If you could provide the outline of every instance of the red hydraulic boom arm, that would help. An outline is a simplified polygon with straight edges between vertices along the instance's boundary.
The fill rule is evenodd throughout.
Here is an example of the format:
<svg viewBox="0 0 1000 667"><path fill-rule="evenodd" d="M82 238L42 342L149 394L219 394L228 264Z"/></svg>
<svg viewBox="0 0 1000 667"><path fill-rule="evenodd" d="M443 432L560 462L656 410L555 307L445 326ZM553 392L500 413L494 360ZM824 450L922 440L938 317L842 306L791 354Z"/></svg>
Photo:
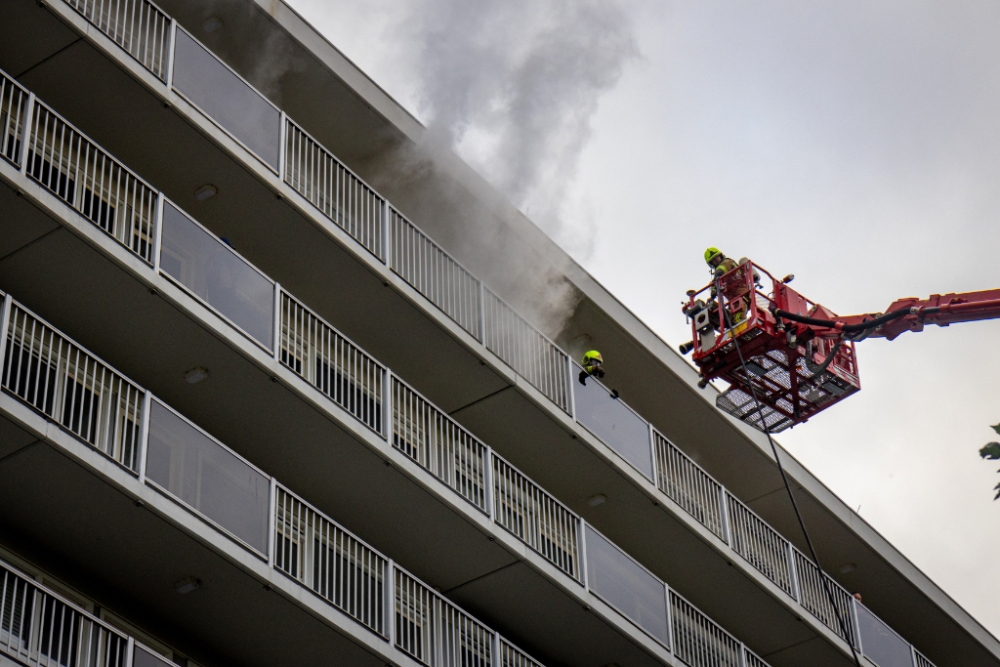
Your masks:
<svg viewBox="0 0 1000 667"><path fill-rule="evenodd" d="M883 337L891 341L906 331L922 331L925 324L935 324L943 327L955 323L1000 318L1000 289L933 296L925 300L909 297L895 301L883 314L852 315L829 320L810 318L778 309L774 311L775 316L808 326L817 337L836 338L851 330L868 332L864 337Z"/></svg>
<svg viewBox="0 0 1000 667"><path fill-rule="evenodd" d="M823 306L807 299L788 286L794 276L777 280L764 269L747 260L700 290L690 292L682 310L692 323L693 341L680 347L684 353L691 351L701 374L701 387L714 379L723 379L731 386L717 398L717 407L761 430L776 432L798 424L861 389L854 343L870 337L881 337L892 340L907 331L921 331L927 323L945 327L953 323L1000 318L1000 289L957 294L935 295L923 300L911 297L897 300L883 313L838 316Z"/></svg>

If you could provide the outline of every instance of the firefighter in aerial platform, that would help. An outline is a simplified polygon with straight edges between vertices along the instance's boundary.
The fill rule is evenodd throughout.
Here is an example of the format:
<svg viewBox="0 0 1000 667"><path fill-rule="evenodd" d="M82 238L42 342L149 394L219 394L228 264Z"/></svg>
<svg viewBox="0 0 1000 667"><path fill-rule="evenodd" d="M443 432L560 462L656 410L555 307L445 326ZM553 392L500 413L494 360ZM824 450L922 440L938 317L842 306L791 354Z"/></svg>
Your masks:
<svg viewBox="0 0 1000 667"><path fill-rule="evenodd" d="M743 258L738 262L726 256L717 247L709 247L703 255L713 274L713 283L727 273L750 260ZM744 320L750 304L749 297L745 296L740 299L742 304L738 311L732 312L733 321L729 325L734 325ZM759 284L760 278L758 272L754 270L754 282ZM713 300L716 296L716 288L714 283L710 292ZM720 332L728 327L719 327Z"/></svg>
<svg viewBox="0 0 1000 667"><path fill-rule="evenodd" d="M717 247L709 247L704 254L704 259L712 271L715 278L720 277L731 270L737 268L738 263L724 255Z"/></svg>

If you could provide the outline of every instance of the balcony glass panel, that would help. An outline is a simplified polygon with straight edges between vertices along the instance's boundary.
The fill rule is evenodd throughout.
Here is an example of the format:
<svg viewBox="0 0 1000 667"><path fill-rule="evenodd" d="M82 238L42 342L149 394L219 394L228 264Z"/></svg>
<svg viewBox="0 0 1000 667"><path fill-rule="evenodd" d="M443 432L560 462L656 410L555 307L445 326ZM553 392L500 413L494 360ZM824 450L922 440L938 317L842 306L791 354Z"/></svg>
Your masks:
<svg viewBox="0 0 1000 667"><path fill-rule="evenodd" d="M166 201L164 205L160 268L230 320L258 342L270 349L273 343L274 293L273 283L218 239L206 231L170 203Z"/></svg>
<svg viewBox="0 0 1000 667"><path fill-rule="evenodd" d="M181 501L229 531L263 554L267 551L269 515L269 479L156 400L151 403L146 477Z"/></svg>
<svg viewBox="0 0 1000 667"><path fill-rule="evenodd" d="M909 644L900 637L884 623L862 605L856 605L858 625L863 653L867 657L879 667L913 667L912 653Z"/></svg>
<svg viewBox="0 0 1000 667"><path fill-rule="evenodd" d="M588 584L590 589L665 645L669 647L665 586L649 573L593 529L586 526L586 549Z"/></svg>
<svg viewBox="0 0 1000 667"><path fill-rule="evenodd" d="M648 478L653 481L653 471L649 429L648 424L621 401L612 397L608 390L593 378L587 378L584 386L574 377L573 386L577 420L634 466ZM578 374L582 369L578 366L573 366Z"/></svg>
<svg viewBox="0 0 1000 667"><path fill-rule="evenodd" d="M265 98L257 92L182 29L177 29L172 86L214 120L277 172L279 163L280 131L280 112Z"/></svg>

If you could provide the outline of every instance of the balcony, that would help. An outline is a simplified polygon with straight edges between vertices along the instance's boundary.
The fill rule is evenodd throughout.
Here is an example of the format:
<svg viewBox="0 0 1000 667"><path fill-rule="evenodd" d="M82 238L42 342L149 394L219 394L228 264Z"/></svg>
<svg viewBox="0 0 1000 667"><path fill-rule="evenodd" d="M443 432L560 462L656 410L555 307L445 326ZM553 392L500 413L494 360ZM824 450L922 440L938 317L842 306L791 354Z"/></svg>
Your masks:
<svg viewBox="0 0 1000 667"><path fill-rule="evenodd" d="M382 438L388 438L385 415L392 413L392 444L573 578L584 580L578 556L586 551L582 521L492 452L430 403L167 200L152 190L68 124L8 80L14 118L30 117L20 110L21 102L32 111L34 120L21 131L23 171L77 211L141 260L227 320L237 330ZM623 404L606 396L606 390L593 379L572 391L581 422L601 434L648 476L655 474L662 486L687 502L687 508L720 537L731 541L733 548L845 639L857 642L848 613L851 602L845 590L837 589L840 602L834 606L821 592L824 586L820 573L767 526ZM105 183L108 170L143 202L157 202L140 209L115 196L96 197L86 184ZM637 611L629 617L668 647L665 606L660 631L644 627ZM656 437L656 453L641 454L649 437ZM134 458L134 434L120 447ZM706 500L705 490L712 489L717 501L706 510ZM155 208L155 220L142 222ZM79 181L86 195L77 196ZM43 401L37 408L55 408ZM91 210L103 211L96 220ZM693 487L687 478L698 478Z"/></svg>
<svg viewBox="0 0 1000 667"><path fill-rule="evenodd" d="M3 486L7 501L4 519L51 550L71 554L66 560L106 577L138 567L146 571L185 560L187 550L171 551L177 541L194 537L212 551L225 541L243 576L264 576L267 591L278 573L303 588L386 644L428 667L452 665L542 667L523 652L171 408L7 296L3 305L4 340L0 403L6 432L22 432L27 443L4 457L19 455L17 470L3 471L10 483ZM488 452L497 482L487 488L486 505L498 508L496 521L575 575L596 599L605 600L667 649L666 664L673 664L669 649L688 665L767 664L593 529L564 510L500 458ZM75 666L89 660L124 666L132 641L116 635L95 645L111 647L106 655L77 639L79 622L60 625L60 641L25 620L33 611L5 594L2 602L19 612L4 616L10 640L1 649L26 660L58 645L58 664ZM165 502L186 510L181 516L197 518L201 534L170 539L161 533L134 544L135 527L149 516L120 501L105 512L97 509L123 493L168 522L178 514L164 509ZM78 535L92 532L96 523L114 539L78 550ZM191 590L213 588L234 576L216 571L211 580L187 577ZM146 577L119 584L147 597ZM210 645L217 623L207 622L197 632ZM58 481L61 494L45 500L48 488ZM235 603L216 594L216 605ZM124 554L119 552L121 542L130 543ZM263 656L246 664L265 664ZM577 565L582 554L587 568Z"/></svg>
<svg viewBox="0 0 1000 667"><path fill-rule="evenodd" d="M486 396L498 378L475 367L476 354L491 360L491 366L508 367L516 374L511 383L520 390L514 397L509 392L457 413L461 420L490 442L502 443L512 459L530 463L533 471L556 470L568 464L593 470L596 460L589 452L581 452L574 431L566 429L565 418L559 413L575 414L575 420L596 436L599 444L618 455L723 542L831 630L845 638L852 632L836 619L843 619L846 591L834 585L838 597L831 603L822 591L824 575L809 571L816 569L783 538L717 483L706 483L708 476L649 424L621 402L602 397L599 385L581 389L571 381L574 373L566 355L537 331L362 181L302 129L279 113L276 136L268 101L253 90L217 61L204 60L212 55L194 40L181 38L181 50L189 68L198 70L205 80L171 79L174 91L212 117L211 123L220 125L236 143L301 196L306 203L299 212L317 211L346 235L347 242L360 245L355 255L371 257L391 272L392 284L418 303L425 298L445 316L435 323L442 328L428 339L414 336L421 344L420 350L400 348L395 335L391 344L384 337L395 328L392 324L379 333L371 332L370 310L330 305L330 293L316 294L323 283L299 278L303 291L316 296L314 303L325 304L324 312L337 312L341 329L369 329L361 336L372 350L387 346L384 357L407 377L418 378L426 385L421 388L440 405L453 405L470 394ZM28 174L57 194L71 191L71 182L46 165L58 164L62 155L91 149L73 138L64 150L59 143L46 139L48 111L36 130L48 148L32 151L38 156L49 150L55 157L47 160L29 159ZM656 543L634 543L620 519L597 516L593 520L659 572L687 574L692 563L679 563L676 556L662 554ZM124 194L113 211L140 211L133 221L115 226L115 233L149 263L144 247L149 246L148 199L130 202ZM247 130L233 110L217 106L226 101L212 98L212 90L239 90L244 103L260 110L247 115L263 120ZM86 188L69 203L102 228L111 224L112 210L91 203L96 197ZM349 402L358 410L368 410L371 420L379 413L382 386L371 386L367 395L341 396L340 405ZM174 278L248 334L224 308L191 285L199 279L174 276L183 270L167 262L159 271ZM484 417L498 408L507 415L537 412L543 421L541 428L527 428L508 419L497 425ZM566 475L545 476L546 485L557 489L563 498L582 498L581 484L565 480ZM262 258L277 265L284 276L296 271L264 249L247 246ZM398 310L375 308L398 326L406 326L407 307L401 305ZM269 337L261 320L259 332L250 336L267 351L277 348L273 341L261 341ZM694 489L667 466L668 460L680 461L681 475L694 471ZM327 387L318 387L327 396L336 389L337 373L329 369L325 374ZM428 368L425 361L439 355L450 358L448 367ZM169 79L170 69L161 77L155 64L163 59L156 55L147 66L156 79ZM280 134L278 161L262 155ZM262 278L257 299L258 316L265 301L267 278ZM349 297L356 301L380 290L360 288ZM616 488L624 496L635 499L643 496L642 490ZM151 165L149 151L136 159L153 171L165 169ZM731 618L731 626L749 629L747 618ZM311 363L305 366L306 376L325 377ZM714 615L725 619L726 606L712 603ZM101 183L116 183L115 176L100 172ZM635 484L627 473L611 484ZM167 230L166 218L179 208L167 204L163 227ZM281 358L281 362L294 368L302 360ZM271 139L256 137L260 127L266 127ZM718 500L703 496L715 484ZM95 181L98 171L88 176L84 168L84 180ZM425 321L414 329L421 333L427 331ZM67 104L80 108L79 100L67 99ZM103 28L110 37L119 34L114 30ZM248 186L250 191L261 189L259 183ZM444 375L460 381L444 383ZM177 60L178 55L164 58L168 63ZM440 336L442 330L452 337L450 341ZM632 500L625 505L639 506L640 501ZM60 90L59 95L66 99L67 90ZM152 261L162 261L162 251ZM528 414L524 422L538 419ZM462 356L471 348L475 354ZM128 50L122 40L114 40ZM292 353L282 349L282 357ZM471 337L472 343L457 331Z"/></svg>

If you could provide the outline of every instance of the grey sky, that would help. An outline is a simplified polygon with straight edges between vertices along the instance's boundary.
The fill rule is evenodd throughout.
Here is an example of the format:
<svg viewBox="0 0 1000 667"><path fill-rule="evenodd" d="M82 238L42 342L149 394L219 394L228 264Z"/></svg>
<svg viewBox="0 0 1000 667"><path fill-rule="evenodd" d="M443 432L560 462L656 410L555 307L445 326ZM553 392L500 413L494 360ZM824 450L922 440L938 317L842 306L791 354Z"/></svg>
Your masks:
<svg viewBox="0 0 1000 667"><path fill-rule="evenodd" d="M672 345L689 338L678 306L685 290L707 281L701 252L712 244L735 256L747 255L777 274L796 273L796 289L840 313L882 310L899 297L1000 287L1000 4L993 2L686 2L536 0L486 4L455 0L339 0L291 0L291 4L401 103L456 141L458 152L535 218L600 281ZM987 426L1000 421L1000 322L982 322L859 344L862 393L779 438L789 450L989 629L1000 635L1000 571L1000 504L991 501L997 466L979 460L976 450L996 435Z"/></svg>

